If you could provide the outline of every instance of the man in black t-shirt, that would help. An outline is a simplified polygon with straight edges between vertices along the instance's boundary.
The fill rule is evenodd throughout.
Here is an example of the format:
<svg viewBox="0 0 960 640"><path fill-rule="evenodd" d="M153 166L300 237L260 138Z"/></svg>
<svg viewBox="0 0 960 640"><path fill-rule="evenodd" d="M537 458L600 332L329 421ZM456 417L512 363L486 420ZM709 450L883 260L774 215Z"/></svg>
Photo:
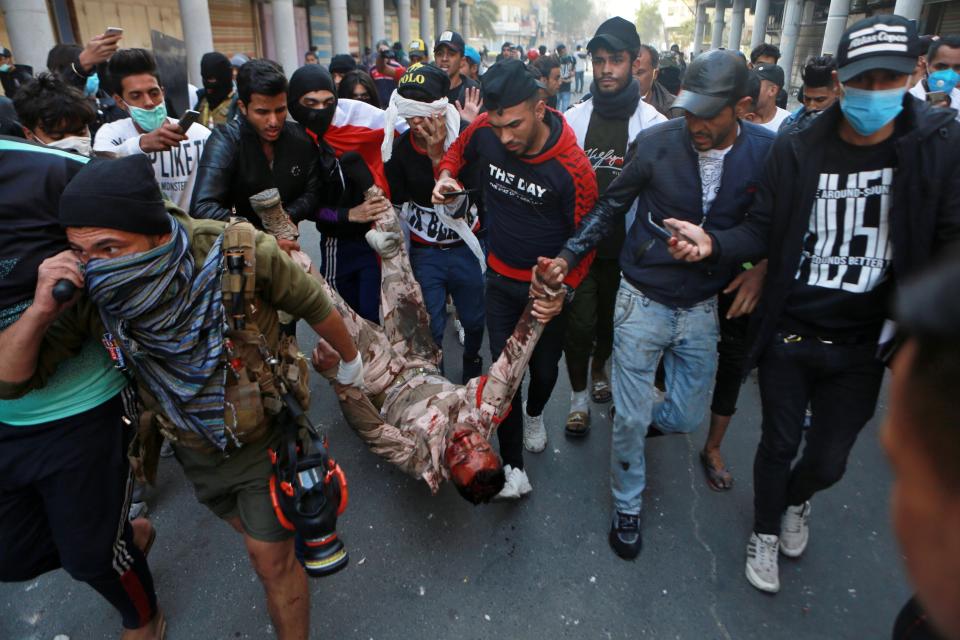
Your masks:
<svg viewBox="0 0 960 640"><path fill-rule="evenodd" d="M842 479L850 452L861 430L874 414L884 369L876 354L893 289L960 238L960 128L950 111L934 109L906 94L919 46L915 25L900 16L880 15L853 24L840 40L835 77L843 86L843 97L803 130L776 140L749 216L740 226L707 234L693 224L665 222L675 228L671 251L676 258L699 259L712 255L723 264L769 255L768 272L754 323L748 366L758 363L763 418L761 440L754 463L755 523L747 549L746 577L758 589L775 593L779 588L778 553L799 558L809 541L810 498ZM809 431L803 432L804 412L809 403L814 413ZM807 441L800 459L794 464L803 439Z"/></svg>
<svg viewBox="0 0 960 640"><path fill-rule="evenodd" d="M479 83L463 75L461 71L465 47L464 40L459 33L451 31L443 31L434 48L435 65L448 74L450 85L445 95L451 104L455 105L459 111L463 128L469 125L478 115L481 105Z"/></svg>

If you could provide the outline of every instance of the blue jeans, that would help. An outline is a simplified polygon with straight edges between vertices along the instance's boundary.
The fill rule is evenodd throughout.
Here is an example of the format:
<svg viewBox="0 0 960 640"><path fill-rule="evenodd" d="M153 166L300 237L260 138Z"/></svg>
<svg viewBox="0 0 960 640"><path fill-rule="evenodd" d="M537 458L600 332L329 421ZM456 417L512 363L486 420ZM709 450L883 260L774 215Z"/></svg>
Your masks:
<svg viewBox="0 0 960 640"><path fill-rule="evenodd" d="M452 297L461 323L464 327L465 337L463 354L466 359L478 357L482 342L484 326L484 279L479 262L468 246L463 244L447 249L421 245L415 242L411 246L410 256L413 273L420 286L430 321L431 332L438 347L442 348L447 317L445 307L447 293Z"/></svg>
<svg viewBox="0 0 960 640"><path fill-rule="evenodd" d="M570 107L571 101L571 94L570 89L566 91L561 91L558 95L558 112L563 113Z"/></svg>
<svg viewBox="0 0 960 640"><path fill-rule="evenodd" d="M616 409L612 435L611 460L611 482L614 505L617 511L639 514L642 504L642 493L645 487L645 438L651 422L664 432L690 433L703 421L710 398L717 366L717 344L719 336L716 297L687 308L671 308L653 301L624 279L618 291L614 315L614 348L612 368L613 397ZM654 378L662 353L664 362L667 393L664 401L655 404Z"/></svg>

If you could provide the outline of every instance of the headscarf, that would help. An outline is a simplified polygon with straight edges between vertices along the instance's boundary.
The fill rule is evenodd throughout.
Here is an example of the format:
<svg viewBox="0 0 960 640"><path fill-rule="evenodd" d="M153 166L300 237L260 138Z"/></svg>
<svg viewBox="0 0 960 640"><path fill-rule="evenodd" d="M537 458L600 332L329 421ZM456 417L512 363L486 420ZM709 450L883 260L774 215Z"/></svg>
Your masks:
<svg viewBox="0 0 960 640"><path fill-rule="evenodd" d="M209 52L202 56L200 64L203 88L210 108L214 109L228 97L233 89L232 79L232 67L229 59L224 55L218 52Z"/></svg>
<svg viewBox="0 0 960 640"><path fill-rule="evenodd" d="M319 65L306 65L301 67L291 76L287 93L288 110L293 118L300 124L312 132L318 139L322 139L333 119L336 111L337 99L336 88L331 73L325 68ZM319 109L308 108L300 104L299 100L309 92L324 90L331 92L334 98L333 105Z"/></svg>
<svg viewBox="0 0 960 640"><path fill-rule="evenodd" d="M100 310L104 325L120 344L133 370L161 405L164 415L180 429L198 434L223 450L227 444L225 416L225 369L222 362L225 322L222 301L222 236L218 238L200 268L196 267L185 228L170 216L172 234L168 242L151 250L117 258L90 260L86 267L85 277L90 297Z"/></svg>

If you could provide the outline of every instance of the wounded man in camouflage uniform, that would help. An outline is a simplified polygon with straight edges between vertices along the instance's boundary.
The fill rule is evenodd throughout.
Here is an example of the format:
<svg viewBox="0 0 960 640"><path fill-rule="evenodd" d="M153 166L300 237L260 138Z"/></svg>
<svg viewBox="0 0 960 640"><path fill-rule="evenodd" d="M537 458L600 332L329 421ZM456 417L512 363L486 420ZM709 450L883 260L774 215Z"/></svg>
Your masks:
<svg viewBox="0 0 960 640"><path fill-rule="evenodd" d="M558 282L555 289L535 275L531 289L531 299L498 360L491 366L488 375L471 379L464 385L455 385L440 374L441 353L431 335L429 317L403 245L397 218L391 211L367 235L367 240L382 257L381 312L384 320L382 328L356 315L330 287L327 292L356 342L364 363L364 388L343 385L332 380L343 412L349 424L373 451L415 478L422 478L436 494L443 479L450 478L462 496L475 505L495 497L514 500L531 489L516 482L506 481L501 461L488 442L506 413L545 324L560 311L563 296ZM339 356L323 338L313 352L313 366L329 379L335 375Z"/></svg>

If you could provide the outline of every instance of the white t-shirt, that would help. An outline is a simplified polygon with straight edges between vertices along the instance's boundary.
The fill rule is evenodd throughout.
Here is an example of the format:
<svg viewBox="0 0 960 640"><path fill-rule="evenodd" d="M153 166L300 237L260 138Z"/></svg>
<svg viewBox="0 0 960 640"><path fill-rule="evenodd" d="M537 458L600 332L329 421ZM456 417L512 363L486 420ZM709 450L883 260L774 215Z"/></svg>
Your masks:
<svg viewBox="0 0 960 640"><path fill-rule="evenodd" d="M152 152L148 154L153 165L154 173L163 195L183 210L189 213L195 178L205 143L211 132L205 126L194 123L187 132L188 139L181 142L179 147L161 152ZM144 153L140 147L140 133L130 117L101 125L97 132L93 147L94 152L104 151L123 156ZM168 117L168 122L176 124L177 120Z"/></svg>
<svg viewBox="0 0 960 640"><path fill-rule="evenodd" d="M578 52L575 56L575 72L585 72L587 64L587 55L582 52Z"/></svg>
<svg viewBox="0 0 960 640"><path fill-rule="evenodd" d="M697 151L702 190L702 213L706 218L720 188L723 171L723 165L724 159L734 145L730 146L724 149L712 149L705 151Z"/></svg>
<svg viewBox="0 0 960 640"><path fill-rule="evenodd" d="M960 121L960 88L955 87L950 94L950 108L954 109L958 111L957 120ZM927 92L925 88L922 80L910 89L909 93L921 100L926 101Z"/></svg>
<svg viewBox="0 0 960 640"><path fill-rule="evenodd" d="M777 133L783 121L792 114L790 111L777 107L776 112L771 120L766 123L755 123L766 128L775 133Z"/></svg>

